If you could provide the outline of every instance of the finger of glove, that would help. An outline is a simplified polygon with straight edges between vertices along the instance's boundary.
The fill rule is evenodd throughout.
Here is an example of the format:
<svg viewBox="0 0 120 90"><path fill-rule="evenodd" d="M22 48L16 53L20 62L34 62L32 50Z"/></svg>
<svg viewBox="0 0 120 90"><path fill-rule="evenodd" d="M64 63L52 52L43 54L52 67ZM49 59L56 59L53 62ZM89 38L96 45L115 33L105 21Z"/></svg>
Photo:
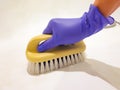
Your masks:
<svg viewBox="0 0 120 90"><path fill-rule="evenodd" d="M46 28L44 29L43 34L52 34L53 21L54 20L50 20Z"/></svg>
<svg viewBox="0 0 120 90"><path fill-rule="evenodd" d="M50 49L55 47L56 45L54 43L52 38L51 38L47 40L46 41L39 45L38 46L37 48L38 52L43 52Z"/></svg>

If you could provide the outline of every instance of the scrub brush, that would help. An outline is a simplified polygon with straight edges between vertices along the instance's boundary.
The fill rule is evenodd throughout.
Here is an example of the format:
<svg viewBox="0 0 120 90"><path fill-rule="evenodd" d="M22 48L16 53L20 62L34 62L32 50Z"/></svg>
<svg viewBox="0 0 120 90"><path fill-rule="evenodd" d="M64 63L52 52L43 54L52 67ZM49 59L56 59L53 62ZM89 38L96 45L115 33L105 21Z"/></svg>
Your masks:
<svg viewBox="0 0 120 90"><path fill-rule="evenodd" d="M85 45L83 41L81 41L77 43L69 45L61 45L50 50L43 52L39 52L37 51L37 47L40 43L41 42L42 42L52 37L52 35L44 34L40 35L34 37L29 41L26 51L26 56L28 60L28 66L27 70L29 74L36 75L42 74L45 73L59 69L67 66L72 65L77 63L82 62L84 61L85 57L84 58Z"/></svg>

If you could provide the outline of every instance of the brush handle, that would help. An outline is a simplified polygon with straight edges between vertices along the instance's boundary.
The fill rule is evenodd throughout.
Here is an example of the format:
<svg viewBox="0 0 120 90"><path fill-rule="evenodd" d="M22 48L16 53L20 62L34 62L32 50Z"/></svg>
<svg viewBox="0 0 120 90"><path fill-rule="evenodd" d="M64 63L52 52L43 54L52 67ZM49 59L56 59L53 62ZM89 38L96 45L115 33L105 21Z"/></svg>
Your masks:
<svg viewBox="0 0 120 90"><path fill-rule="evenodd" d="M30 40L28 44L27 49L26 51L37 52L37 46L38 46L40 42L47 40L53 36L49 34L41 34L43 35L39 35L34 37Z"/></svg>

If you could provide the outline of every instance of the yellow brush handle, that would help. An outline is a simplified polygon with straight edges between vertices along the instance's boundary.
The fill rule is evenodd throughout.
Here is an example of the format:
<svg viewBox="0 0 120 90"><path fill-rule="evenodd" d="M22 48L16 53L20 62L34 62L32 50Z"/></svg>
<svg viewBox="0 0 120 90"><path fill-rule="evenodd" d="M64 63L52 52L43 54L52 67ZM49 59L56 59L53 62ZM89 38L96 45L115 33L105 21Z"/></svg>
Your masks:
<svg viewBox="0 0 120 90"><path fill-rule="evenodd" d="M37 52L37 48L38 44L42 41L47 40L52 37L52 35L44 34L40 35L34 37L30 40L28 44L27 49L26 51Z"/></svg>
<svg viewBox="0 0 120 90"><path fill-rule="evenodd" d="M85 48L85 45L83 41L81 41L73 45L67 46L68 47L64 46L66 47L60 46L62 47L57 47L49 51L49 50L45 52L41 52L41 53L37 51L37 47L41 41L47 40L52 37L52 35L44 34L40 35L34 37L29 41L26 51L26 55L27 59L31 62L42 62L50 60L55 59L62 57L63 57L75 54L84 52Z"/></svg>

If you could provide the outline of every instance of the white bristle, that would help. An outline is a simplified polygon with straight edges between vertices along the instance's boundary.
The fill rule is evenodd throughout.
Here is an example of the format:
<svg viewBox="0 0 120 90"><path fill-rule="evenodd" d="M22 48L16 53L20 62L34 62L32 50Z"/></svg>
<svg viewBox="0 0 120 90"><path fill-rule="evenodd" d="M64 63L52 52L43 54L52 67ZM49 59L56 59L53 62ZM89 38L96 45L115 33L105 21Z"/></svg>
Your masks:
<svg viewBox="0 0 120 90"><path fill-rule="evenodd" d="M55 65L54 63L55 67L55 71L56 70L58 69L58 62L56 58L54 61Z"/></svg>
<svg viewBox="0 0 120 90"><path fill-rule="evenodd" d="M53 71L54 69L54 67L53 60L50 60L50 70Z"/></svg>
<svg viewBox="0 0 120 90"><path fill-rule="evenodd" d="M28 64L28 72L32 74L34 74L34 63L30 62Z"/></svg>
<svg viewBox="0 0 120 90"><path fill-rule="evenodd" d="M40 72L39 67L39 63L37 63L29 62L28 65L28 69L27 69L29 73L37 75L38 73L39 75L39 70Z"/></svg>
<svg viewBox="0 0 120 90"><path fill-rule="evenodd" d="M39 74L39 63L35 63L35 69L34 70L35 74Z"/></svg>
<svg viewBox="0 0 120 90"><path fill-rule="evenodd" d="M81 62L80 56L82 55L79 53L77 54L79 62Z"/></svg>
<svg viewBox="0 0 120 90"><path fill-rule="evenodd" d="M73 55L71 55L71 60L72 64L75 64L75 59Z"/></svg>
<svg viewBox="0 0 120 90"><path fill-rule="evenodd" d="M86 58L86 54L85 53L81 53L82 59L83 62Z"/></svg>
<svg viewBox="0 0 120 90"><path fill-rule="evenodd" d="M79 61L78 55L76 54L74 55L75 59L75 63L78 63Z"/></svg>
<svg viewBox="0 0 120 90"><path fill-rule="evenodd" d="M30 63L31 65L31 62L28 62L28 65L27 70L30 74L31 67Z"/></svg>
<svg viewBox="0 0 120 90"><path fill-rule="evenodd" d="M40 65L41 69L40 67L40 73L45 73L44 61L43 63L42 61Z"/></svg>
<svg viewBox="0 0 120 90"><path fill-rule="evenodd" d="M45 68L46 72L49 72L50 70L49 66L49 62L47 61L45 65Z"/></svg>
<svg viewBox="0 0 120 90"><path fill-rule="evenodd" d="M59 58L59 68L62 68L63 66L63 62L61 58Z"/></svg>
<svg viewBox="0 0 120 90"><path fill-rule="evenodd" d="M64 66L67 66L67 62L66 58L68 57L63 57L63 60Z"/></svg>
<svg viewBox="0 0 120 90"><path fill-rule="evenodd" d="M79 53L79 55L78 53L79 59L81 62L84 61L84 54L83 53Z"/></svg>
<svg viewBox="0 0 120 90"><path fill-rule="evenodd" d="M67 64L70 65L72 64L70 57L71 56L67 56L66 61L67 59Z"/></svg>
<svg viewBox="0 0 120 90"><path fill-rule="evenodd" d="M51 60L49 60L45 62L42 62L38 63L40 62L36 63L30 62L28 64L28 72L33 75L36 75L51 71L56 70L63 67L73 64L80 62L83 62L85 60L84 55L84 53L76 53L78 54L74 54L62 57Z"/></svg>

